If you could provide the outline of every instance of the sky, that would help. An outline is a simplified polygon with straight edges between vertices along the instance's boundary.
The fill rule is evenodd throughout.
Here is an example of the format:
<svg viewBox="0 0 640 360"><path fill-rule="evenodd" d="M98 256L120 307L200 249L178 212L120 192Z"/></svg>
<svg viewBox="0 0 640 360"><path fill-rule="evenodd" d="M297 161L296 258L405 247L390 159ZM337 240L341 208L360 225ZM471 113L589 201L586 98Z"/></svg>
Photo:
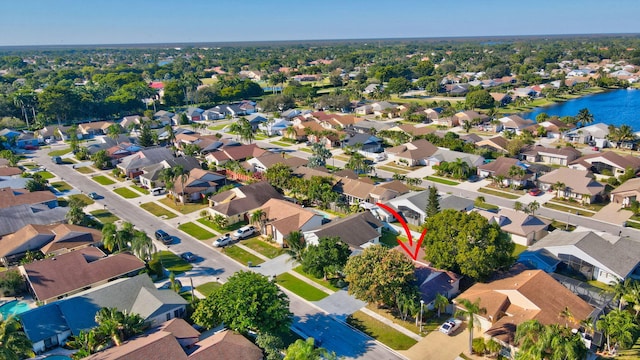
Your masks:
<svg viewBox="0 0 640 360"><path fill-rule="evenodd" d="M15 45L70 45L213 42L293 40L403 38L576 34L625 33L640 33L640 22L636 19L640 11L640 0L539 0L535 1L503 0L219 0L3 0L0 9L0 46Z"/></svg>

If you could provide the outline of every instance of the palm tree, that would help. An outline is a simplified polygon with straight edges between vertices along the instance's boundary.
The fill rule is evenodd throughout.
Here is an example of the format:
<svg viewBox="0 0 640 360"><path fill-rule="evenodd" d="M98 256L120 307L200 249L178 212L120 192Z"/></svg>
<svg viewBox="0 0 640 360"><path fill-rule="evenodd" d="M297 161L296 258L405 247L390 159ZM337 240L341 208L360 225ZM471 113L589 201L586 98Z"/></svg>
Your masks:
<svg viewBox="0 0 640 360"><path fill-rule="evenodd" d="M284 134L285 132L285 137L288 138L295 140L296 140L297 136L297 132L296 128L292 126L289 126L285 129Z"/></svg>
<svg viewBox="0 0 640 360"><path fill-rule="evenodd" d="M480 307L480 297L473 302L467 299L460 299L459 303L464 308L456 311L455 316L460 316L467 317L467 327L469 331L469 339L468 347L470 355L473 351L472 346L473 336L473 332L475 321L475 316L486 313L486 308Z"/></svg>
<svg viewBox="0 0 640 360"><path fill-rule="evenodd" d="M255 136L251 123L245 118L241 118L238 122L235 123L240 126L239 131L239 133L241 141L247 141L250 145L255 138Z"/></svg>
<svg viewBox="0 0 640 360"><path fill-rule="evenodd" d="M634 334L638 329L638 325L635 324L633 317L629 312L621 310L613 310L605 315L601 315L596 325L599 330L603 331L606 337L607 350L611 352L615 347L619 346L628 347L633 343L634 338Z"/></svg>
<svg viewBox="0 0 640 360"><path fill-rule="evenodd" d="M104 246L107 250L111 252L118 245L116 244L117 226L113 223L105 223L102 229L102 241Z"/></svg>
<svg viewBox="0 0 640 360"><path fill-rule="evenodd" d="M560 313L559 312L559 317L565 319L565 327L568 327L570 321L571 323L575 322L575 319L572 313L568 307L566 305Z"/></svg>
<svg viewBox="0 0 640 360"><path fill-rule="evenodd" d="M145 231L135 230L134 235L131 242L131 250L134 255L141 259L145 261L149 261L151 259L151 255L155 252L155 247L151 239Z"/></svg>
<svg viewBox="0 0 640 360"><path fill-rule="evenodd" d="M265 232L264 226L265 228L265 226L263 222L264 221L266 217L266 213L261 209L257 209L252 213L250 218L250 222L255 225L259 225L260 228L260 232L264 234Z"/></svg>
<svg viewBox="0 0 640 360"><path fill-rule="evenodd" d="M581 125L582 126L588 125L594 122L594 118L593 114L591 114L588 108L584 108L580 110L579 111L575 118Z"/></svg>
<svg viewBox="0 0 640 360"><path fill-rule="evenodd" d="M119 143L119 138L121 133L121 129L120 125L116 124L113 124L107 128L107 136L112 139Z"/></svg>
<svg viewBox="0 0 640 360"><path fill-rule="evenodd" d="M285 241L288 248L286 252L291 258L289 260L294 261L301 263L304 253L306 249L306 242L301 232L297 231L292 231L286 236Z"/></svg>
<svg viewBox="0 0 640 360"><path fill-rule="evenodd" d="M437 317L439 318L443 310L444 312L446 308L449 304L449 299L445 296L440 293L437 293L435 298L434 301L434 307L436 308L437 312Z"/></svg>
<svg viewBox="0 0 640 360"><path fill-rule="evenodd" d="M531 215L535 215L535 213L540 207L540 203L534 200L533 202L529 203L529 205L527 207Z"/></svg>
<svg viewBox="0 0 640 360"><path fill-rule="evenodd" d="M142 333L148 326L142 317L137 314L129 314L120 311L116 308L102 308L95 314L95 321L98 325L98 332L106 337L111 338L116 346L118 346L125 340L135 335Z"/></svg>
<svg viewBox="0 0 640 360"><path fill-rule="evenodd" d="M516 212L518 211L522 211L524 207L524 204L518 201L515 201L514 204L513 208Z"/></svg>
<svg viewBox="0 0 640 360"><path fill-rule="evenodd" d="M450 162L449 164L453 177L457 179L463 179L467 178L470 170L470 165L465 161L461 158L457 158L454 162Z"/></svg>
<svg viewBox="0 0 640 360"><path fill-rule="evenodd" d="M87 357L92 354L98 351L99 346L101 346L104 341L102 334L92 328L90 331L81 330L78 334L67 341L66 345L70 348L80 350L73 355L73 359L79 359Z"/></svg>
<svg viewBox="0 0 640 360"><path fill-rule="evenodd" d="M228 130L230 132L237 135L237 137L235 137L239 140L242 129L242 127L238 120L229 125Z"/></svg>
<svg viewBox="0 0 640 360"><path fill-rule="evenodd" d="M559 181L552 185L552 189L557 191L557 196L558 198L562 197L560 195L561 190L564 193L566 189L566 187L565 183Z"/></svg>
<svg viewBox="0 0 640 360"><path fill-rule="evenodd" d="M34 356L31 342L22 329L19 321L15 317L11 316L4 320L0 315L0 359L15 359L28 358Z"/></svg>
<svg viewBox="0 0 640 360"><path fill-rule="evenodd" d="M611 282L610 284L611 288L610 292L613 293L613 300L619 300L618 306L618 310L622 310L623 304L629 293L632 286L632 278L628 278L624 280L620 280L616 282Z"/></svg>
<svg viewBox="0 0 640 360"><path fill-rule="evenodd" d="M164 129L167 134L167 141L172 145L176 138L175 132L172 125L171 124L167 124L164 128Z"/></svg>
<svg viewBox="0 0 640 360"><path fill-rule="evenodd" d="M371 166L367 162L365 156L358 152L354 152L351 156L349 160L345 165L345 168L353 170L357 173L367 173L371 170Z"/></svg>

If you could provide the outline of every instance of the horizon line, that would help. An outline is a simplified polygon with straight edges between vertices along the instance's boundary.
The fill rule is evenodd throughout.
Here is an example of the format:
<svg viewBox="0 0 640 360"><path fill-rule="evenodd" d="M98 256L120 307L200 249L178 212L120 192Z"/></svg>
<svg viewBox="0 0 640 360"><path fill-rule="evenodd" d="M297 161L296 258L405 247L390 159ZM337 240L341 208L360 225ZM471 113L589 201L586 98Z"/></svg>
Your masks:
<svg viewBox="0 0 640 360"><path fill-rule="evenodd" d="M371 38L347 38L325 39L301 39L279 40L248 40L226 41L199 41L177 42L125 43L70 44L50 44L28 45L0 45L0 51L15 50L38 49L92 48L134 48L191 47L203 47L203 45L215 45L219 47L248 46L254 46L260 44L276 45L281 44L328 43L366 42L368 41L387 42L420 41L457 41L490 39L501 40L538 39L549 37L559 39L564 38L587 37L617 37L624 36L631 37L640 35L640 33L569 33L567 34L544 34L467 36L411 37Z"/></svg>

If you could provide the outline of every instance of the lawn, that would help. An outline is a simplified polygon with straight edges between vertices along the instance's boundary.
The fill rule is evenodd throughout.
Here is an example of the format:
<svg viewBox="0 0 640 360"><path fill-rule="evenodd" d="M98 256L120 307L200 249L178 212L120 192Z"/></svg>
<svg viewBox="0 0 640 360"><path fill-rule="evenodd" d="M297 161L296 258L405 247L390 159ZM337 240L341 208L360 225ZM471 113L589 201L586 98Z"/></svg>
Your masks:
<svg viewBox="0 0 640 360"><path fill-rule="evenodd" d="M329 283L330 282L323 279L321 279L315 278L315 277L303 271L302 266L301 264L293 269L295 272L303 276L324 287L333 291L337 291L341 289L335 287Z"/></svg>
<svg viewBox="0 0 640 360"><path fill-rule="evenodd" d="M475 199L474 206L477 208L488 210L499 210L499 207L496 205L490 204L482 201L476 200Z"/></svg>
<svg viewBox="0 0 640 360"><path fill-rule="evenodd" d="M382 232L382 236L380 238L380 243L388 247L392 248L398 245L397 239L398 235L394 232L383 228Z"/></svg>
<svg viewBox="0 0 640 360"><path fill-rule="evenodd" d="M519 244L514 244L515 246L513 251L512 254L513 257L516 258L523 252L527 249L527 247Z"/></svg>
<svg viewBox="0 0 640 360"><path fill-rule="evenodd" d="M215 235L192 222L188 222L178 226L178 229L187 233L193 237L199 240L205 240L213 238Z"/></svg>
<svg viewBox="0 0 640 360"><path fill-rule="evenodd" d="M241 242L243 245L271 259L272 259L284 253L284 249L278 246L274 246L256 237Z"/></svg>
<svg viewBox="0 0 640 360"><path fill-rule="evenodd" d="M130 199L139 197L141 195L136 192L126 187L123 187L119 188L112 190L119 195L127 199Z"/></svg>
<svg viewBox="0 0 640 360"><path fill-rule="evenodd" d="M556 210L574 214L587 217L592 217L595 213L587 211L582 211L551 202L547 202L543 204L544 207ZM575 213L578 212L577 214Z"/></svg>
<svg viewBox="0 0 640 360"><path fill-rule="evenodd" d="M177 275L178 274L188 271L192 269L192 265L187 262L175 254L170 251L161 251L153 254L153 259L157 259L162 263L163 267Z"/></svg>
<svg viewBox="0 0 640 360"><path fill-rule="evenodd" d="M214 131L218 131L222 130L227 126L229 126L226 124L218 124L220 125L210 126L209 125L208 129Z"/></svg>
<svg viewBox="0 0 640 360"><path fill-rule="evenodd" d="M39 171L41 172L36 172L45 180L47 180L55 177L55 175L47 171Z"/></svg>
<svg viewBox="0 0 640 360"><path fill-rule="evenodd" d="M69 199L76 199L80 201L83 205L83 206L87 206L95 203L95 201L84 194L75 194L69 196Z"/></svg>
<svg viewBox="0 0 640 360"><path fill-rule="evenodd" d="M93 180L104 186L111 185L115 184L115 181L105 176L101 175L97 176L92 177Z"/></svg>
<svg viewBox="0 0 640 360"><path fill-rule="evenodd" d="M347 318L347 323L395 350L406 350L408 349L417 343L415 340L401 333L389 326L358 310Z"/></svg>
<svg viewBox="0 0 640 360"><path fill-rule="evenodd" d="M309 153L313 153L312 150L304 147L302 148L297 149L300 151L301 151Z"/></svg>
<svg viewBox="0 0 640 360"><path fill-rule="evenodd" d="M208 207L208 202L207 204L197 203L189 203L183 204L178 202L177 204L171 199L165 197L158 201L163 204L183 214L188 214Z"/></svg>
<svg viewBox="0 0 640 360"><path fill-rule="evenodd" d="M293 275L288 273L282 273L276 277L276 282L280 285L292 292L308 301L318 301L328 296L328 294L305 282L299 279Z"/></svg>
<svg viewBox="0 0 640 360"><path fill-rule="evenodd" d="M72 190L72 187L67 183L63 181L58 181L60 182L55 182L51 183L52 188L53 187L59 192L69 191Z"/></svg>
<svg viewBox="0 0 640 360"><path fill-rule="evenodd" d="M195 288L196 290L202 294L202 295L207 296L215 290L219 288L219 287L223 285L217 282L209 282L200 285Z"/></svg>
<svg viewBox="0 0 640 360"><path fill-rule="evenodd" d="M478 192L487 194L504 198L514 200L512 199L516 199L520 198L520 196L512 194L505 192L494 190L486 188L480 188L479 187Z"/></svg>
<svg viewBox="0 0 640 360"><path fill-rule="evenodd" d="M102 210L96 210L89 213L92 215L103 224L110 223L112 223L119 220L119 217L116 216L112 213L110 211L101 209Z"/></svg>
<svg viewBox="0 0 640 360"><path fill-rule="evenodd" d="M459 182L448 179L443 178L439 177L431 176L427 176L423 179L430 181L447 185L455 186L460 184Z"/></svg>
<svg viewBox="0 0 640 360"><path fill-rule="evenodd" d="M282 147L286 147L293 146L291 145L293 144L279 141L271 141L272 144L277 145Z"/></svg>
<svg viewBox="0 0 640 360"><path fill-rule="evenodd" d="M612 359L614 358L618 360L629 360L640 359L640 338L639 336L636 340L635 344L629 349L621 349L618 351L618 355L614 357L612 357ZM608 359L608 357L603 357L603 359Z"/></svg>
<svg viewBox="0 0 640 360"><path fill-rule="evenodd" d="M56 156L61 156L69 153L72 151L71 148L65 148L67 149L62 149L49 152L48 155L49 156L53 157Z"/></svg>
<svg viewBox="0 0 640 360"><path fill-rule="evenodd" d="M253 266L258 265L264 262L262 259L234 245L233 246L227 247L222 249L222 252L226 255L239 262L243 264L248 264L248 262L251 262Z"/></svg>
<svg viewBox="0 0 640 360"><path fill-rule="evenodd" d="M149 212L158 217L164 217L165 219L169 219L177 217L177 215L161 206L156 204L153 202L147 202L149 203L144 203L140 205L141 208Z"/></svg>
<svg viewBox="0 0 640 360"><path fill-rule="evenodd" d="M130 187L137 191L145 195L146 195L150 194L149 190L146 189L142 187L135 185L133 185Z"/></svg>
<svg viewBox="0 0 640 360"><path fill-rule="evenodd" d="M83 167L79 167L75 168L75 170L83 174L87 174L94 173L95 171L93 168L85 166L81 166Z"/></svg>
<svg viewBox="0 0 640 360"><path fill-rule="evenodd" d="M410 171L399 169L394 167L386 166L378 166L377 169L387 171L394 173L401 174L408 174Z"/></svg>
<svg viewBox="0 0 640 360"><path fill-rule="evenodd" d="M225 228L221 228L218 226L212 221L207 218L201 218L197 220L197 221L214 230L219 233L228 233L236 230L248 224L246 221L242 221L228 226Z"/></svg>

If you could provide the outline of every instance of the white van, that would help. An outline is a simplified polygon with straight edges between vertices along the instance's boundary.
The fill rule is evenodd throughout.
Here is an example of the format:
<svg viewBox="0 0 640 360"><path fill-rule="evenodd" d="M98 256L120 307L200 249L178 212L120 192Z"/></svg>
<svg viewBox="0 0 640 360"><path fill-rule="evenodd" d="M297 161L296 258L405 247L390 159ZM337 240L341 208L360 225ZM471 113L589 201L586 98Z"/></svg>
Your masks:
<svg viewBox="0 0 640 360"><path fill-rule="evenodd" d="M158 196L164 194L165 190L165 189L161 187L157 187L150 190L150 191L154 196Z"/></svg>

